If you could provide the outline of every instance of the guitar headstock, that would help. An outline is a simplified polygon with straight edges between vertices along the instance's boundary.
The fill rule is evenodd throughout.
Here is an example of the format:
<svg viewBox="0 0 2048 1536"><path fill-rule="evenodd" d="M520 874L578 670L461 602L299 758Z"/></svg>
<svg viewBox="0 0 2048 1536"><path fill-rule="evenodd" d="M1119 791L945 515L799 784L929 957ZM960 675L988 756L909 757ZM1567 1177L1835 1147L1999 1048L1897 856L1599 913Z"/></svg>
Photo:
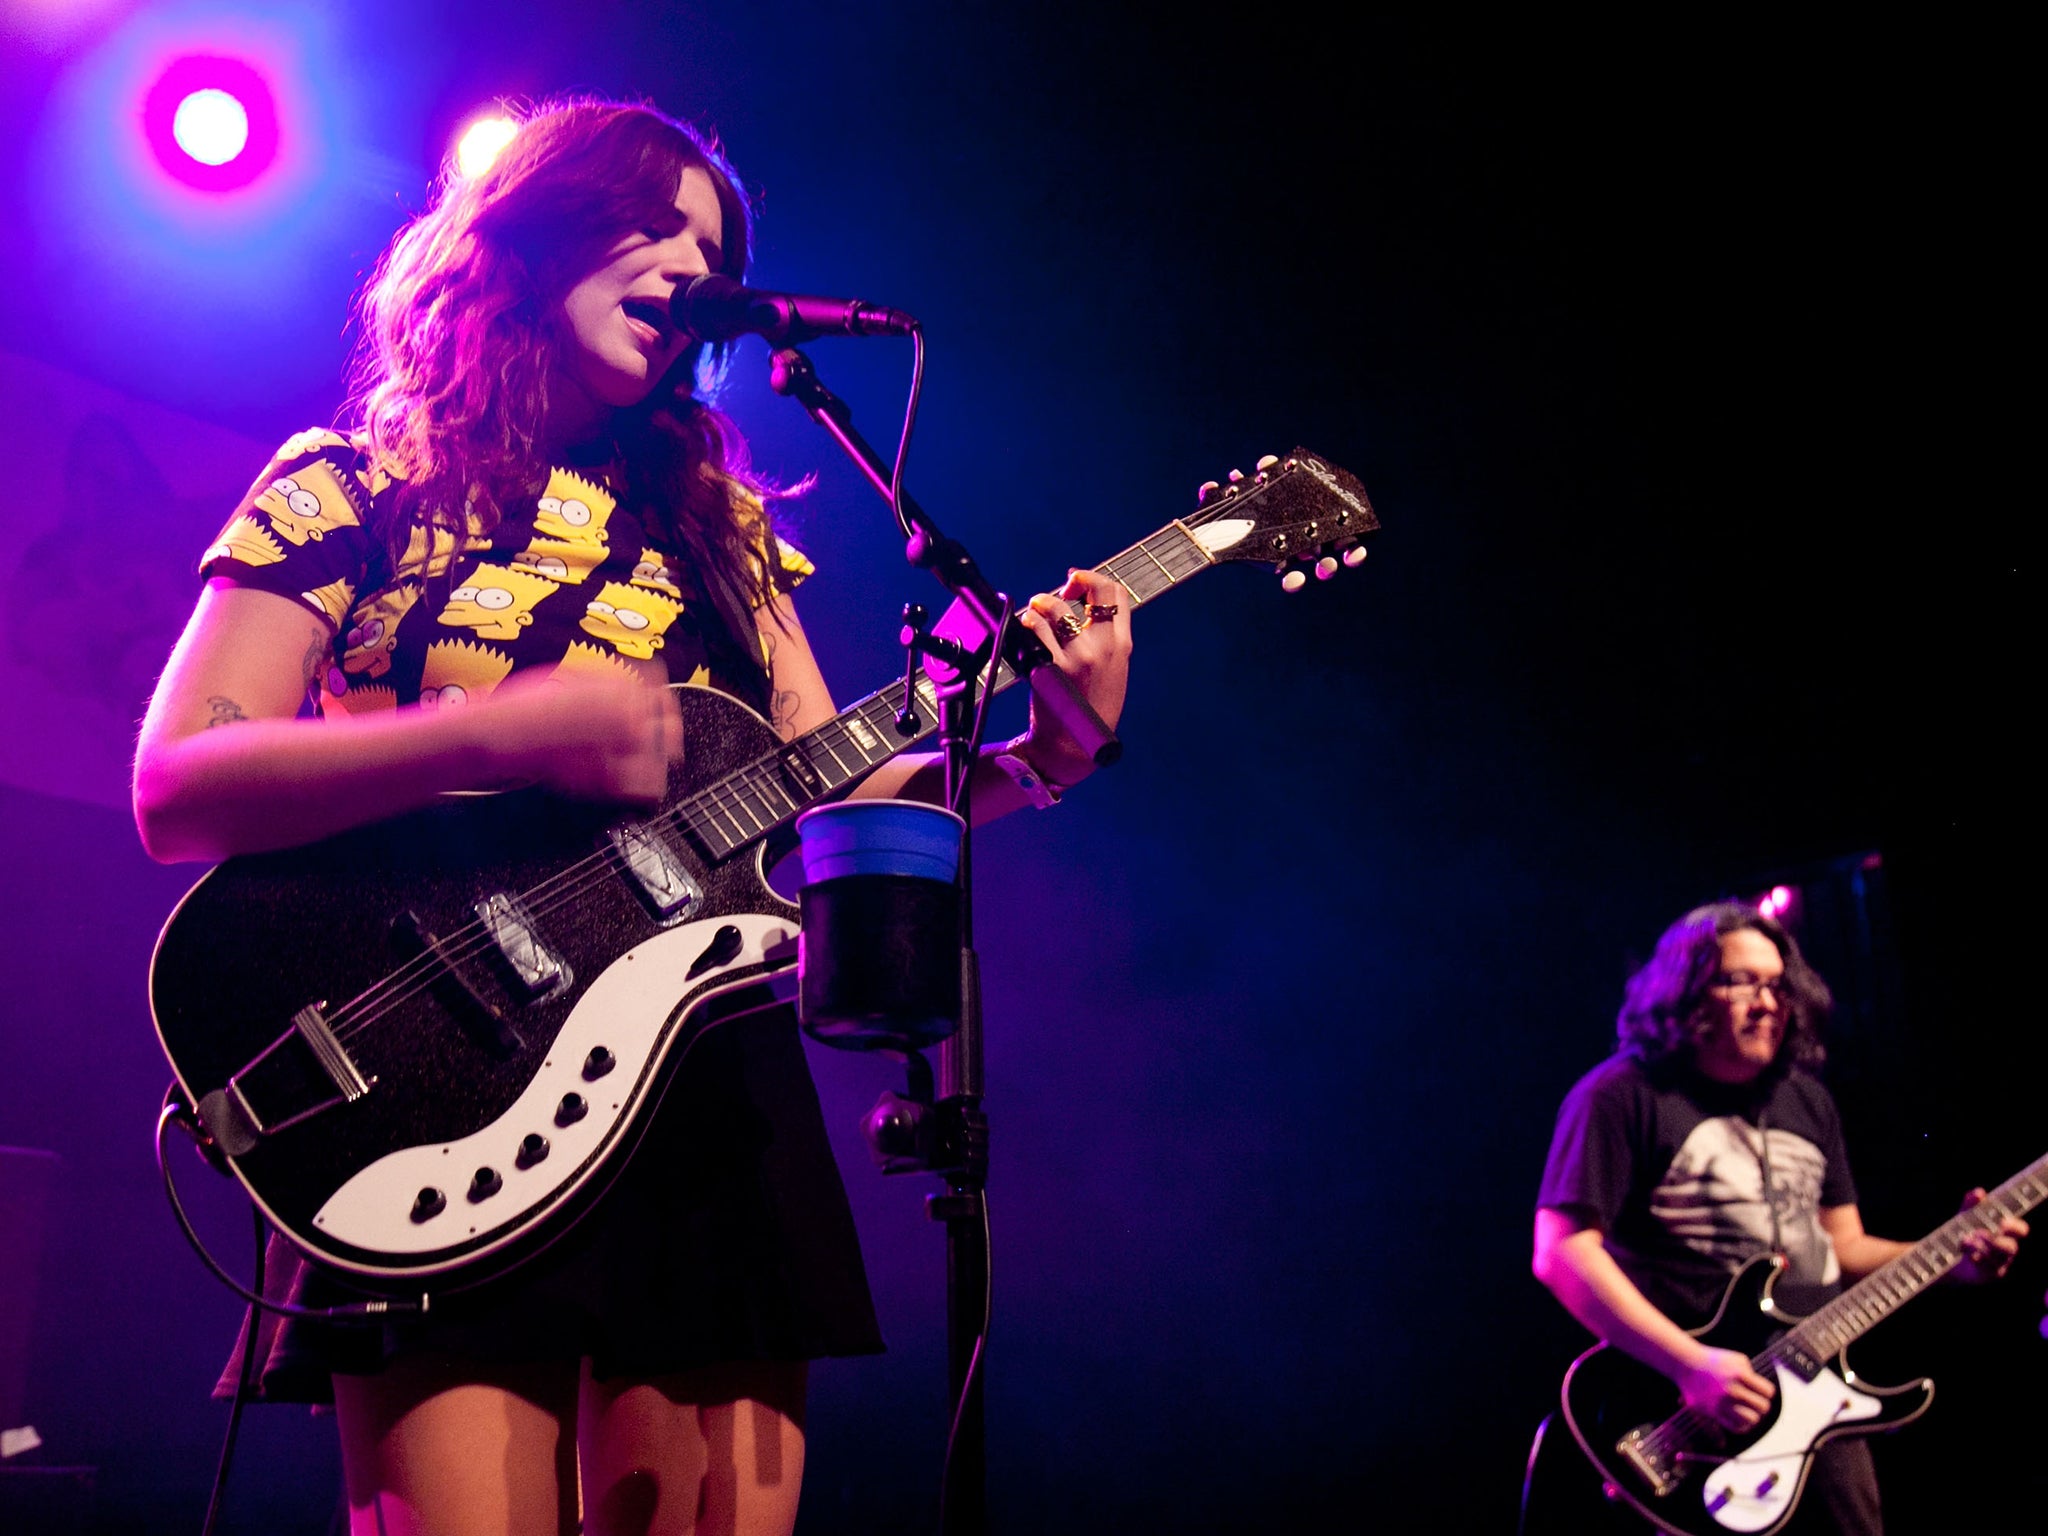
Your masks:
<svg viewBox="0 0 2048 1536"><path fill-rule="evenodd" d="M1263 561L1280 571L1283 589L1293 593L1306 585L1310 572L1323 581L1365 559L1364 537L1381 526L1362 485L1353 475L1299 446L1285 457L1262 457L1249 478L1234 470L1225 482L1208 482L1198 491L1199 509L1179 520L1213 560Z"/></svg>

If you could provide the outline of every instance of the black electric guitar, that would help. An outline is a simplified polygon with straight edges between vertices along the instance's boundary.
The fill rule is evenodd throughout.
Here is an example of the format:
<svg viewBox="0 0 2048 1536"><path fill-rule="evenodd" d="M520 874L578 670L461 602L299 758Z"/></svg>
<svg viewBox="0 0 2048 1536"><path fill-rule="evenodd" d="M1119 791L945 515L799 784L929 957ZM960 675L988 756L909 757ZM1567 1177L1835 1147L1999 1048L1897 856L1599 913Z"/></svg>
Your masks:
<svg viewBox="0 0 2048 1536"><path fill-rule="evenodd" d="M149 993L158 1033L182 1089L218 1150L270 1222L307 1253L386 1290L466 1285L509 1267L559 1235L615 1177L685 1051L712 1026L760 1004L763 983L797 962L798 911L766 884L765 840L936 729L936 687L918 675L911 720L899 728L902 684L877 691L810 733L785 743L753 710L706 688L678 684L687 749L660 808L638 819L531 790L458 798L294 850L232 858L205 876L170 915L153 955ZM1286 586L1357 561L1378 521L1358 480L1300 448L1204 498L1198 509L1100 565L1139 605L1222 561L1288 566Z"/></svg>
<svg viewBox="0 0 2048 1536"><path fill-rule="evenodd" d="M1604 1344L1591 1348L1570 1366L1562 1387L1562 1417L1576 1446L1593 1462L1610 1495L1674 1536L1768 1536L1789 1521L1803 1491L1814 1451L1832 1438L1892 1430L1920 1416L1932 1402L1933 1384L1926 1377L1891 1388L1861 1381L1846 1362L1846 1347L1957 1264L1965 1237L1990 1230L2048 1199L2048 1154L1990 1194L1803 1320L1774 1306L1771 1292L1784 1261L1778 1255L1759 1255L1734 1276L1714 1319L1693 1333L1711 1346L1741 1351L1776 1390L1765 1418L1749 1432L1726 1431L1686 1406L1667 1377ZM1563 1488L1565 1480L1532 1466L1530 1490ZM1546 1433L1537 1460L1564 1453L1551 1450L1565 1437Z"/></svg>

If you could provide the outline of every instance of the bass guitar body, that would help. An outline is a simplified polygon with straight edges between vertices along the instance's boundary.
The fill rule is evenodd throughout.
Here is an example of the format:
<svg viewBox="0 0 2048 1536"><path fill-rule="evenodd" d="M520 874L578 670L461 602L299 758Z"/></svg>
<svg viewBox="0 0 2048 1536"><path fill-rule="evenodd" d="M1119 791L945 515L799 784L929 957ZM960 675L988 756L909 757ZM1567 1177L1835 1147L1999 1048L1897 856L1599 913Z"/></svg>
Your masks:
<svg viewBox="0 0 2048 1536"><path fill-rule="evenodd" d="M798 912L765 884L761 841L750 836L722 859L691 824L659 811L638 820L529 789L460 798L301 849L229 860L191 890L165 927L152 962L151 999L159 1035L182 1087L232 1169L269 1220L301 1248L374 1286L407 1291L459 1271L463 1285L501 1271L556 1235L609 1183L682 1054L709 1027L763 1001L757 983L796 963ZM674 771L665 808L696 797L734 764L772 760L783 744L752 710L708 689L680 686L689 759ZM770 813L735 801L729 813L750 834Z"/></svg>
<svg viewBox="0 0 2048 1536"><path fill-rule="evenodd" d="M1893 1388L1875 1387L1857 1378L1843 1357L1778 1359L1770 1368L1776 1388L1769 1411L1759 1425L1742 1434L1723 1430L1687 1409L1670 1379L1603 1343L1581 1355L1567 1373L1562 1392L1563 1416L1574 1440L1595 1465L1613 1495L1661 1529L1684 1536L1768 1536L1788 1522L1806 1484L1815 1452L1832 1438L1891 1430L1923 1414L1932 1400L1934 1384L1924 1378ZM1734 1277L1715 1318L1693 1333L1708 1345L1755 1357L1800 1319L1776 1307L1770 1296L1781 1262L1768 1254L1753 1260Z"/></svg>

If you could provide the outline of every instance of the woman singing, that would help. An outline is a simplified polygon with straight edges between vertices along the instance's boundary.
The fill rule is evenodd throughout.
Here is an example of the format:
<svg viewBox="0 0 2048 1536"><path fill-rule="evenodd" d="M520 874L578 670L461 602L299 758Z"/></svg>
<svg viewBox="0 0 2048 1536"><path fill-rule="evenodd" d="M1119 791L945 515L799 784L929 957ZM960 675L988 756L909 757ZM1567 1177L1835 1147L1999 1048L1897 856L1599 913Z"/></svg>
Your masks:
<svg viewBox="0 0 2048 1536"><path fill-rule="evenodd" d="M358 301L361 340L347 429L289 440L202 559L206 584L147 712L136 761L133 801L145 846L159 860L204 860L298 845L419 807L444 792L531 781L570 797L652 805L688 745L668 682L705 682L755 706L786 740L830 719L835 709L789 598L810 565L775 535L738 431L700 395L711 361L668 320L673 290L707 271L744 276L750 236L747 196L715 144L645 107L577 99L535 109L488 172L446 179L435 204L396 238ZM437 1299L432 1315L371 1329L288 1322L262 1360L266 1399L335 1402L355 1533L770 1533L792 1529L802 1468L806 1361L881 1348L860 1255L792 1019L771 1013L711 1031L692 1053L617 1184L561 1241L503 1279ZM1082 571L1057 596L1098 605L1078 634L1054 594L1038 595L1022 618L1108 723L1121 713L1130 644L1128 602L1113 581ZM1075 741L1040 715L1008 750L1051 785L1072 784L1093 766ZM984 756L973 783L978 820L1028 804L1029 776ZM937 764L906 756L882 765L855 794L936 799ZM357 1299L339 1276L297 1258L291 1298L315 1307Z"/></svg>

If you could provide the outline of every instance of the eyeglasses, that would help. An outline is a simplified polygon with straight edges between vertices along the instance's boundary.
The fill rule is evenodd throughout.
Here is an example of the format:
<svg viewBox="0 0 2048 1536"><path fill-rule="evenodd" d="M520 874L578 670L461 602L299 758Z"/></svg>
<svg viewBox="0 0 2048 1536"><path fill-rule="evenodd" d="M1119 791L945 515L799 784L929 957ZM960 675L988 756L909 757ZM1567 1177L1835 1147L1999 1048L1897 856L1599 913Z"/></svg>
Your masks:
<svg viewBox="0 0 2048 1536"><path fill-rule="evenodd" d="M1789 983L1784 975L1764 979L1748 972L1738 971L1719 974L1710 981L1709 985L1740 1001L1748 1001L1768 988L1780 1002L1788 1000L1790 993Z"/></svg>

